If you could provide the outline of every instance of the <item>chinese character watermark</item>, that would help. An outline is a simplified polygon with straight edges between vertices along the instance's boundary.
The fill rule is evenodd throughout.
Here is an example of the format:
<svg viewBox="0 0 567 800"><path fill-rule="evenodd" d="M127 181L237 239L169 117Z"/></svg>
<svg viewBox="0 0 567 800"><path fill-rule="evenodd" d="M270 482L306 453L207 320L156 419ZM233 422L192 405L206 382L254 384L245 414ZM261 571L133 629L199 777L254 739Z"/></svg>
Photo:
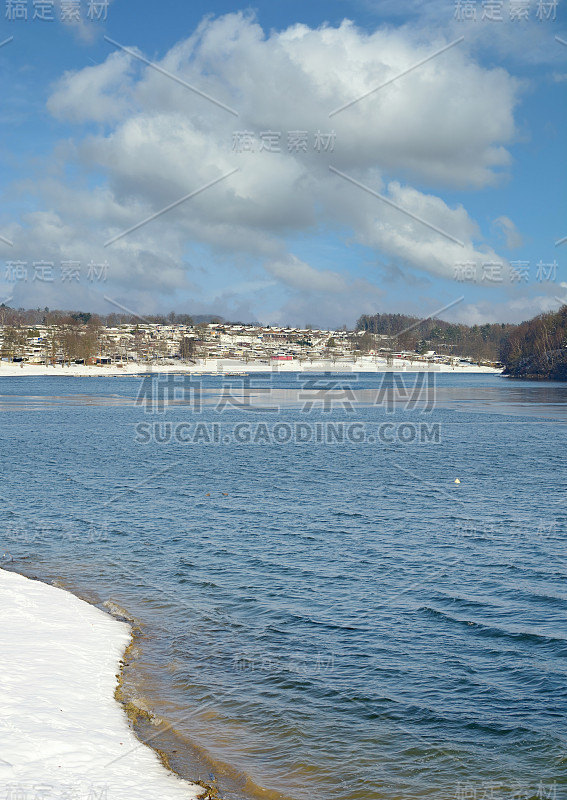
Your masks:
<svg viewBox="0 0 567 800"><path fill-rule="evenodd" d="M31 262L16 260L5 261L4 280L10 283L27 283L31 276L31 283L54 283L56 279L56 263L52 261L40 260ZM58 267L59 272L58 276L61 283L79 283L81 279L81 261L60 261ZM91 260L87 265L86 278L90 283L99 282L106 282L108 274L109 264L105 262L96 263Z"/></svg>
<svg viewBox="0 0 567 800"><path fill-rule="evenodd" d="M504 0L454 0L454 19L463 22L484 22L489 23L509 21L517 23L529 22L533 11L535 11L535 18L540 22L556 20L559 0L509 0L505 4Z"/></svg>
<svg viewBox="0 0 567 800"><path fill-rule="evenodd" d="M238 153L255 152L282 153L282 138L284 134L280 131L267 130L261 131L257 134L253 131L247 130L232 131L232 151ZM318 153L334 153L336 138L336 131L324 132L318 129L314 134L304 130L294 130L286 132L287 152L295 154L306 153L311 149Z"/></svg>
<svg viewBox="0 0 567 800"><path fill-rule="evenodd" d="M85 17L91 21L107 21L110 0L87 0L83 10L82 5L82 0L60 0L58 8L58 14L56 14L57 5L55 0L5 0L5 18L10 21L30 21L49 22L58 19L62 22L73 23L79 22Z"/></svg>
<svg viewBox="0 0 567 800"><path fill-rule="evenodd" d="M504 283L506 276L510 283L521 284L530 282L530 269L531 265L529 261L518 260L509 262L507 268L503 262L490 261L478 263L471 261L456 262L454 266L453 279L459 282L490 284ZM555 282L557 277L558 264L556 260L547 263L540 259L535 266L535 280L540 283L547 282Z"/></svg>

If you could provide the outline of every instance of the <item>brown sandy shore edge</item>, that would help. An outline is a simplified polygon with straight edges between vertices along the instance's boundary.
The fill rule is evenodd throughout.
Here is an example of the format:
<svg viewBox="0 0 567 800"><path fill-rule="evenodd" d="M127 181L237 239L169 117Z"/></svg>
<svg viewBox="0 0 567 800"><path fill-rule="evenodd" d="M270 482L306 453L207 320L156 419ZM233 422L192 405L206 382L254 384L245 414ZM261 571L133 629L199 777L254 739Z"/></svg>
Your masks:
<svg viewBox="0 0 567 800"><path fill-rule="evenodd" d="M99 599L66 585L59 579L39 578L29 569L18 570L5 564L0 570L0 612L6 644L0 657L0 691L11 700L0 711L0 723L13 733L0 761L0 787L24 791L40 784L87 793L95 791L109 800L197 800L216 800L221 797L214 783L193 779L175 768L169 751L162 749L162 738L176 745L174 733L166 737L171 727L131 701L125 686L125 673L142 630L132 618L104 607ZM27 664L46 665L42 674L27 675ZM21 699L13 688L22 685L22 671L25 675L25 693ZM80 707L74 698L80 696ZM91 714L94 705L98 714Z"/></svg>
<svg viewBox="0 0 567 800"><path fill-rule="evenodd" d="M121 649L121 655L117 663L113 696L115 701L120 704L129 722L129 728L137 743L137 749L143 750L147 747L156 754L164 769L181 780L190 792L184 796L189 800L194 797L200 800L223 800L225 790L230 792L231 797L246 800L293 800L279 793L257 785L249 776L230 765L215 760L200 746L183 735L139 697L136 683L133 677L136 662L142 652L144 639L151 635L140 621L112 601L102 601L95 591L81 589L59 576L49 575L38 577L35 570L24 565L5 564L0 570L0 578L3 573L17 575L32 583L62 592L119 625L126 626L128 636ZM163 794L163 800L169 800L174 796ZM133 800L134 795L130 794L122 800ZM115 797L109 796L107 800L120 800ZM210 776L205 779L194 775ZM145 794L144 800L152 796ZM3 780L0 773L0 787Z"/></svg>

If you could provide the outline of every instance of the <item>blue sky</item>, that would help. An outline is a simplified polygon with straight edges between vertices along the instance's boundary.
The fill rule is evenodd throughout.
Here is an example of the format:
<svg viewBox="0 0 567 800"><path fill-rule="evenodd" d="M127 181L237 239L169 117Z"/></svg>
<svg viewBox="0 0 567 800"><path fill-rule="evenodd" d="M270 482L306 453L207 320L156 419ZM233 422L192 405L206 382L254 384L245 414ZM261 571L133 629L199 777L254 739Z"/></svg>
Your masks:
<svg viewBox="0 0 567 800"><path fill-rule="evenodd" d="M122 307L139 314L163 312L218 313L227 317L287 325L352 326L360 314L391 311L426 315L449 306L440 316L465 322L518 321L555 308L567 294L566 244L555 246L567 234L565 141L567 69L566 13L562 3L521 2L483 3L383 1L256 3L253 7L226 2L155 3L113 0L103 20L88 20L89 0L80 0L74 21L62 23L60 0L53 5L53 20L33 19L34 0L27 0L27 19L11 19L15 0L3 0L1 31L0 66L3 79L0 293L4 302L21 307L79 308L108 313ZM280 152L261 150L269 130ZM294 149L288 136L299 130L302 144ZM163 214L163 209L195 192L193 196Z"/></svg>

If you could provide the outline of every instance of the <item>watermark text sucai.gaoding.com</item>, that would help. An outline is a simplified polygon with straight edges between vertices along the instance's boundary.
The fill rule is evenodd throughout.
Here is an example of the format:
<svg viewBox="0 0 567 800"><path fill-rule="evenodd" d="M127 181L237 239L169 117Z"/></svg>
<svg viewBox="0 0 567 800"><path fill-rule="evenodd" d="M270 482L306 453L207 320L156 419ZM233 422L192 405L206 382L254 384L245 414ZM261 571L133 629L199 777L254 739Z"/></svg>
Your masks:
<svg viewBox="0 0 567 800"><path fill-rule="evenodd" d="M232 424L197 422L170 422L160 421L143 421L135 425L135 442L142 445L156 444L165 445L254 445L258 446L273 445L281 446L290 445L390 445L394 444L415 445L441 444L441 424L421 422L384 422L380 424L364 422L309 422L305 421L283 422L240 422Z"/></svg>

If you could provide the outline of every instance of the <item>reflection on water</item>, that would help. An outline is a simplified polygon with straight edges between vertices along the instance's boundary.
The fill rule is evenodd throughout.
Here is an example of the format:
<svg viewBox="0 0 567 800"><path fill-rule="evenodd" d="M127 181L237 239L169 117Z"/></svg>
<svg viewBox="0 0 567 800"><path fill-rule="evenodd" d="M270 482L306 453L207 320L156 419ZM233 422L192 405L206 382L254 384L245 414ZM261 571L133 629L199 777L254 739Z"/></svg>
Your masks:
<svg viewBox="0 0 567 800"><path fill-rule="evenodd" d="M173 765L191 777L214 780L230 800L253 797L329 800L472 797L498 785L501 799L537 796L538 786L564 788L566 613L564 451L567 387L559 384L521 384L498 377L437 375L434 385L400 385L393 376L357 375L351 393L327 412L322 398L291 375L274 377L274 390L254 397L281 407L277 415L218 407L224 391L219 377L204 379L201 420L358 419L370 424L387 420L433 420L441 424L441 444L368 443L312 446L139 444L135 441L134 426L148 415L135 402L140 385L131 379L77 379L72 389L66 379L2 379L0 407L15 412L3 415L2 551L10 551L16 569L58 580L97 603L141 621L136 657L127 668L127 685L137 703L149 706L165 723L156 742L171 754ZM176 397L159 419L186 421L192 405Z"/></svg>
<svg viewBox="0 0 567 800"><path fill-rule="evenodd" d="M162 406L192 409L199 407L222 409L239 406L250 410L272 412L277 409L293 408L302 409L308 405L324 407L325 396L338 399L329 401L329 406L358 407L386 406L390 402L401 408L420 411L440 407L508 415L538 416L565 421L567 404L567 385L559 382L521 382L499 376L457 376L432 372L428 374L410 373L369 375L347 374L342 376L326 374L322 376L251 375L246 378L230 376L191 376L185 384L183 375L147 376L151 386L144 388L144 377L135 379L136 389L132 389L133 378L127 380L125 394L101 394L73 393L54 395L0 394L0 411L21 411L74 406L119 406L148 408L148 398L153 390L154 408L162 410ZM94 379L82 379L88 383Z"/></svg>
<svg viewBox="0 0 567 800"><path fill-rule="evenodd" d="M552 418L561 421L567 421L567 385L558 383L554 384L539 383L524 385L502 377L500 385L482 387L471 392L470 388L455 386L451 387L437 386L435 394L436 403L441 406L463 410L509 415Z"/></svg>

